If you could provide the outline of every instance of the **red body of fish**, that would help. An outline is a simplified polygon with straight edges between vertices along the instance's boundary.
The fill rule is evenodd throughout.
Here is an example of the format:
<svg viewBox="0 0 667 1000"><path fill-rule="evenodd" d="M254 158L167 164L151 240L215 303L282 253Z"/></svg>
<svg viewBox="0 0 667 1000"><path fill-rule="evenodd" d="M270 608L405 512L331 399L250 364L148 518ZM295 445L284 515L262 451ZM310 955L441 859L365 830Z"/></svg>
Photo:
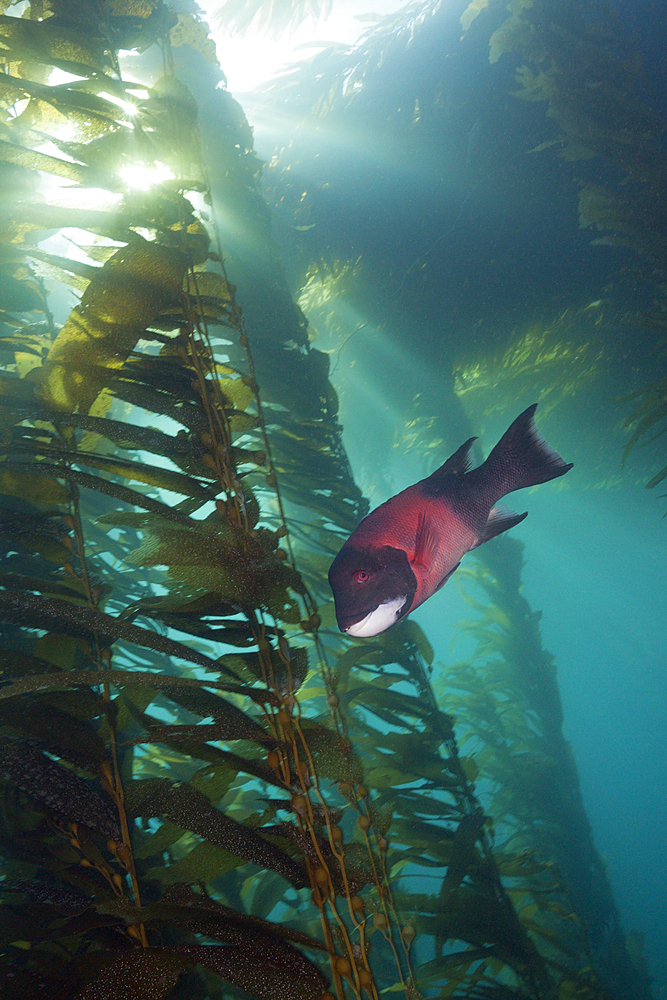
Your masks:
<svg viewBox="0 0 667 1000"><path fill-rule="evenodd" d="M422 493L421 483L417 483L384 503L360 524L353 536L355 547L370 547L388 546L404 551L417 582L417 589L406 614L418 607L437 590L460 562L465 553L479 544L478 532L465 523L448 505L446 498L430 498Z"/></svg>
<svg viewBox="0 0 667 1000"><path fill-rule="evenodd" d="M519 523L524 517L494 506L504 494L564 475L570 468L539 434L533 422L536 403L519 415L482 465L470 471L469 452L475 439L471 437L437 472L387 501L365 518L341 548L329 571L339 627L353 636L365 637L379 634L421 604L446 582L466 552Z"/></svg>

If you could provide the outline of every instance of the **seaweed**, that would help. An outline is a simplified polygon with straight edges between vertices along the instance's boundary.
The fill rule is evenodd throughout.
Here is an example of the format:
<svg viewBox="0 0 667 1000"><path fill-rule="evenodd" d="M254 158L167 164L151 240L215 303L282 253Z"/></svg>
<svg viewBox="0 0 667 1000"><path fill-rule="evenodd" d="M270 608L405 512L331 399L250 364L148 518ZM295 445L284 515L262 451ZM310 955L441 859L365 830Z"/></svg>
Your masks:
<svg viewBox="0 0 667 1000"><path fill-rule="evenodd" d="M34 0L19 17L1 17L8 114L0 154L13 193L2 222L3 299L0 382L0 524L4 559L1 586L0 837L4 862L0 994L62 998L187 995L328 1000L400 989L412 1000L424 996L605 996L590 972L551 947L554 939L514 902L522 877L544 878L545 863L528 866L522 851L493 848L494 819L483 807L475 784L480 765L457 745L452 720L436 701L429 674L434 654L422 632L410 622L374 643L349 643L333 631L324 571L339 540L368 509L347 464L326 357L310 345L305 317L291 301L258 187L259 168L243 113L224 90L200 21L157 0ZM159 46L162 77L147 83L122 71L121 49L150 58ZM252 251L230 230L221 238L206 209L212 205L237 221ZM80 248L73 261L46 239L66 227ZM56 84L53 68L74 78Z"/></svg>
<svg viewBox="0 0 667 1000"><path fill-rule="evenodd" d="M214 13L214 22L237 34L241 34L252 25L266 33L278 37L287 30L293 30L305 20L309 18L316 22L328 15L331 10L332 0L223 0Z"/></svg>
<svg viewBox="0 0 667 1000"><path fill-rule="evenodd" d="M558 4L547 0L523 0L508 7L512 14L490 38L490 62L496 62L502 55L517 52L527 62L517 68L516 79L520 87L515 96L526 101L547 103L547 116L557 123L560 134L538 145L533 152L557 147L559 157L569 162L594 161L604 168L607 184L589 178L579 179L578 210L580 227L605 233L594 240L595 244L630 248L640 261L633 270L653 285L658 301L634 317L634 322L643 327L647 338L654 331L664 331L666 246L664 207L667 181L666 122L652 99L651 86L639 56L617 30L612 12L603 4L589 5L573 0ZM651 382L629 398L642 398L624 423L634 431L624 451L623 462L635 445L662 416L663 378ZM649 479L648 488L657 485L667 474L665 467Z"/></svg>

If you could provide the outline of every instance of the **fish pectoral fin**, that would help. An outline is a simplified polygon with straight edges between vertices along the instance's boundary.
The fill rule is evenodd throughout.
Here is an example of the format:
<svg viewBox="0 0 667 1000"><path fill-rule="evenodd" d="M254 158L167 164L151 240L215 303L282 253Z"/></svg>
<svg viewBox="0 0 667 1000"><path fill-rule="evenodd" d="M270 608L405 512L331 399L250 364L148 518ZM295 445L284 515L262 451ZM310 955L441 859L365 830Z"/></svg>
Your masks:
<svg viewBox="0 0 667 1000"><path fill-rule="evenodd" d="M431 568L434 560L437 553L439 538L437 533L429 524L423 511L420 515L416 534L414 555L411 562L424 567L428 572Z"/></svg>
<svg viewBox="0 0 667 1000"><path fill-rule="evenodd" d="M477 541L471 548L475 548L494 537L513 527L525 519L527 512L520 514L513 512L496 505L490 512L485 526Z"/></svg>
<svg viewBox="0 0 667 1000"><path fill-rule="evenodd" d="M459 561L443 578L440 582L436 588L434 592L435 593L441 589L453 574L460 565Z"/></svg>

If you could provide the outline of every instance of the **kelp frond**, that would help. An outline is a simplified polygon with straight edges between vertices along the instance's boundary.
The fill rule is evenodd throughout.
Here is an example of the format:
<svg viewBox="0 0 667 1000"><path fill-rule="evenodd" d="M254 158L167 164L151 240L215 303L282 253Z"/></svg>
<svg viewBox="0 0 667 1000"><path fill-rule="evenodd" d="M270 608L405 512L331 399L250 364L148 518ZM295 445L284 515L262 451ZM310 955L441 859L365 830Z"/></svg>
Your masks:
<svg viewBox="0 0 667 1000"><path fill-rule="evenodd" d="M574 981L585 1000L596 996L595 982L574 963L564 964L530 907L512 895L526 859L509 845L493 850L493 819L483 810L475 782L481 766L457 747L452 720L436 703L429 676L434 651L411 621L370 643L346 642L328 626L324 571L340 539L367 509L346 465L326 357L309 345L305 321L290 299L272 248L248 123L219 83L199 26L157 0L37 0L16 17L0 18L7 117L0 130L0 168L8 181L0 231L0 426L1 663L0 714L0 841L4 860L0 987L15 996L86 997L249 996L263 1000L361 1000L391 989L415 1000L422 995L517 994L546 1000ZM236 262L239 288L232 286L206 209L215 199L202 159L197 101L175 70L183 46L208 81L217 116L210 170L227 217L240 216L265 256L255 267ZM164 76L151 82L127 80L119 69L119 50L150 53L155 45L164 53Z"/></svg>
<svg viewBox="0 0 667 1000"><path fill-rule="evenodd" d="M624 464L635 447L650 445L662 436L667 430L665 423L667 419L667 377L663 377L642 389L629 398L639 400L625 421L625 427L632 432L623 455ZM647 488L655 487L667 478L667 465L652 476L646 484Z"/></svg>
<svg viewBox="0 0 667 1000"><path fill-rule="evenodd" d="M333 0L216 0L208 5L208 11L213 23L233 33L242 34L252 28L264 33L278 37L286 31L293 31L302 23L309 19L316 23L326 18L331 11Z"/></svg>

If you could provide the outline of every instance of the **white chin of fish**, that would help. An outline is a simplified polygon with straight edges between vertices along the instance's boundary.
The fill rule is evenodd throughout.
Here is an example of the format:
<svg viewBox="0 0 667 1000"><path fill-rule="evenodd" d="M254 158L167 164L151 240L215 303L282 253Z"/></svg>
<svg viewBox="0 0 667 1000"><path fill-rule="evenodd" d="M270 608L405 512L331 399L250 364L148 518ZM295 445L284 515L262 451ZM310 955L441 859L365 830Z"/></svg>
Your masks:
<svg viewBox="0 0 667 1000"><path fill-rule="evenodd" d="M371 637L382 633L395 623L408 597L402 596L381 604L360 621L346 629L346 634L355 637Z"/></svg>

